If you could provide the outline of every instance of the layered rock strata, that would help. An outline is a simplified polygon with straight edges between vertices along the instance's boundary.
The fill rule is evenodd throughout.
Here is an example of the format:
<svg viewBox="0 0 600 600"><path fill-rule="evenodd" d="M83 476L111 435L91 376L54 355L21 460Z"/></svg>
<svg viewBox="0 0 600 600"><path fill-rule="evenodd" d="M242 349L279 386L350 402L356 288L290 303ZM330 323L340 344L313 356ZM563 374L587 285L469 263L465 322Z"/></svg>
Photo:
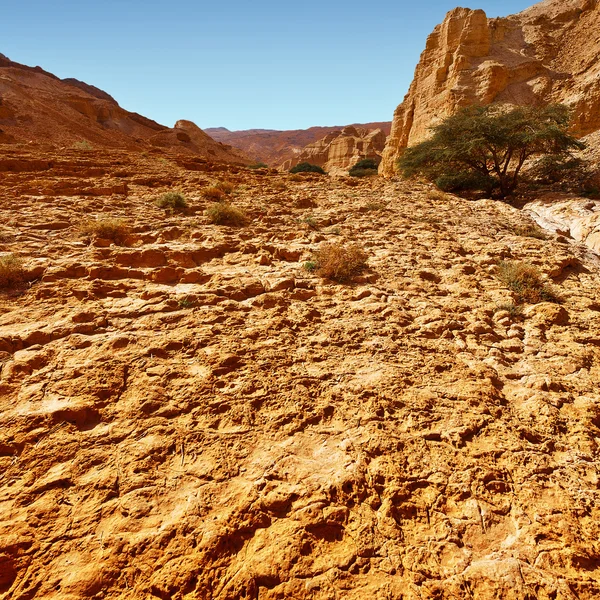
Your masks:
<svg viewBox="0 0 600 600"><path fill-rule="evenodd" d="M305 161L322 167L329 173L334 175L347 174L349 168L365 157L379 160L385 146L386 137L382 130L378 129L373 131L349 126L339 131L330 133L320 140L307 146L295 157L284 162L281 167L285 171L296 165Z"/></svg>
<svg viewBox="0 0 600 600"><path fill-rule="evenodd" d="M396 160L401 150L426 138L431 127L460 108L468 105L498 102L518 104L535 104L562 101L573 108L574 131L581 136L600 129L600 5L597 0L547 0L519 14L503 18L488 19L483 11L457 8L449 12L441 25L437 26L427 40L408 93L395 112L391 132L384 152L380 171L387 176L394 174Z"/></svg>

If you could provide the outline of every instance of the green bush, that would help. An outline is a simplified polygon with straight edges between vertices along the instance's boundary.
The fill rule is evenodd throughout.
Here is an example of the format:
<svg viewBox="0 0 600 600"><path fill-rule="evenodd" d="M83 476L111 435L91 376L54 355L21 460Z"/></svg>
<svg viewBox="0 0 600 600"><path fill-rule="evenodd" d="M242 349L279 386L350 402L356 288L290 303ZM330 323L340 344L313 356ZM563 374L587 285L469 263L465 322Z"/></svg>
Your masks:
<svg viewBox="0 0 600 600"><path fill-rule="evenodd" d="M177 192L167 192L155 199L155 205L160 208L167 209L183 209L188 207L187 202L185 198L181 193Z"/></svg>
<svg viewBox="0 0 600 600"><path fill-rule="evenodd" d="M367 177L377 175L378 169L378 161L372 158L368 159L363 159L359 161L353 166L349 170L349 175L352 177Z"/></svg>
<svg viewBox="0 0 600 600"><path fill-rule="evenodd" d="M293 174L302 173L316 173L325 175L326 173L322 168L316 165L307 162L303 162L296 165L288 171Z"/></svg>
<svg viewBox="0 0 600 600"><path fill-rule="evenodd" d="M266 163L262 162L257 162L247 166L248 169L255 170L259 169L268 168L268 166Z"/></svg>

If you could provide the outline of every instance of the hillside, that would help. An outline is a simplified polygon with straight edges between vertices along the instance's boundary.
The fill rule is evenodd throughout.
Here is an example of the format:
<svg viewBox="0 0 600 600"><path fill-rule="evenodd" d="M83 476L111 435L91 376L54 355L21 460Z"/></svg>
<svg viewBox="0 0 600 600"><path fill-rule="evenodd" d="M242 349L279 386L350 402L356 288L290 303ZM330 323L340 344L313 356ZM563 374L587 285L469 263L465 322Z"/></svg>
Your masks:
<svg viewBox="0 0 600 600"><path fill-rule="evenodd" d="M381 172L386 175L393 175L395 162L401 149L423 140L428 134L429 128L461 107L477 103L503 102L517 104L535 104L551 102L564 102L573 108L574 131L580 135L586 135L600 129L600 5L597 0L546 0L523 12L504 18L488 19L483 11L460 8L453 9L428 38L408 94L395 111L392 128L382 162Z"/></svg>
<svg viewBox="0 0 600 600"><path fill-rule="evenodd" d="M215 161L249 163L248 159L240 152L213 140L190 121L179 121L174 128L169 128L137 114L124 110L111 96L95 87L74 79L60 79L38 67L33 68L13 62L0 54L0 144L33 144L47 146L113 148L133 150L149 150L153 148L163 148L178 152L197 155Z"/></svg>
<svg viewBox="0 0 600 600"><path fill-rule="evenodd" d="M259 129L236 131L230 131L225 128L207 128L206 132L216 140L229 144L244 151L248 156L272 166L278 166L292 159L297 155L307 146L320 140L329 134L341 131L345 126L334 126L330 127L314 127L303 130L292 130L284 131ZM391 122L374 122L372 123L350 125L355 128L372 130L381 129L385 135L389 135L391 128Z"/></svg>

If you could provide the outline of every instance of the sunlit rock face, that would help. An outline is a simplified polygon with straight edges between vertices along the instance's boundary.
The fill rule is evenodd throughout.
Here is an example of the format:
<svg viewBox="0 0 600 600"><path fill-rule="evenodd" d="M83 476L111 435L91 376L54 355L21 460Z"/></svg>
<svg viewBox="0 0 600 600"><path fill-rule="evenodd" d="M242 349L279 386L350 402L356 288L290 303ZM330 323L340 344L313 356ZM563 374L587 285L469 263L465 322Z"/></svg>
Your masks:
<svg viewBox="0 0 600 600"><path fill-rule="evenodd" d="M497 102L520 104L536 104L550 102L564 102L574 109L573 121L576 133L584 135L600 129L600 63L597 59L600 48L600 5L597 0L549 0L540 3L521 13L504 18L488 19L483 11L457 8L449 12L442 24L437 26L427 40L408 93L394 113L392 129L383 156L381 172L388 176L393 174L396 160L401 149L426 139L431 127L464 106Z"/></svg>
<svg viewBox="0 0 600 600"><path fill-rule="evenodd" d="M320 140L307 146L295 157L283 163L282 169L287 170L297 164L307 162L323 167L329 174L346 174L349 168L362 159L367 158L379 159L386 143L386 135L381 129L371 130L349 126L339 131L330 133Z"/></svg>

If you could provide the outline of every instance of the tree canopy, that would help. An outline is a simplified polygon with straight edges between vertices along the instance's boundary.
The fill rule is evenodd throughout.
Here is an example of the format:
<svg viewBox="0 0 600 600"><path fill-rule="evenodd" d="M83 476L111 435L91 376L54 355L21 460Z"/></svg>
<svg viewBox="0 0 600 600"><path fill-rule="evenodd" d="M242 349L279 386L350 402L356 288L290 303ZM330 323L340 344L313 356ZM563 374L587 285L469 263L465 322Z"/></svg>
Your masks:
<svg viewBox="0 0 600 600"><path fill-rule="evenodd" d="M534 156L549 155L560 158L570 155L571 150L585 148L584 144L568 133L570 111L566 106L554 104L541 107L522 106L512 107L497 104L485 106L474 106L462 109L433 128L431 138L405 150L398 162L398 166L403 175L409 177L420 175L435 182L437 186L446 191L471 189L478 190L504 198L515 192L523 166L528 159Z"/></svg>

